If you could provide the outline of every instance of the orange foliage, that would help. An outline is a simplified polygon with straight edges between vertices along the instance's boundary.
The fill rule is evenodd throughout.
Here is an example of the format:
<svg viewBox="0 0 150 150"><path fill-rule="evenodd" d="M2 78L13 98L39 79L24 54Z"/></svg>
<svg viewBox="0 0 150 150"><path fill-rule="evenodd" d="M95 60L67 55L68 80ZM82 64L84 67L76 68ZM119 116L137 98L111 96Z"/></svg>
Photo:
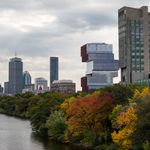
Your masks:
<svg viewBox="0 0 150 150"><path fill-rule="evenodd" d="M87 130L92 130L97 136L99 133L100 132L105 132L105 124L104 126L105 121L108 117L108 113L111 112L111 111L113 107L113 100L109 93L105 93L102 95L98 94L100 93L95 92L95 93L89 96L84 97L76 100L71 103L67 111L66 110L68 128L70 133L72 136L76 136L83 132Z"/></svg>

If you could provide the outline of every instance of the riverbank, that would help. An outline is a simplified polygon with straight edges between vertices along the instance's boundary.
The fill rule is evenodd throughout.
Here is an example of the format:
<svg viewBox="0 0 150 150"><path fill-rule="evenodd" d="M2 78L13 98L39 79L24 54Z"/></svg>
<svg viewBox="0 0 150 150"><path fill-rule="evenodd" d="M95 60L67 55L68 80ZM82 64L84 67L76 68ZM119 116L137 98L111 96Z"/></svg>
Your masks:
<svg viewBox="0 0 150 150"><path fill-rule="evenodd" d="M19 95L13 96L6 96L0 97L0 112L13 116L16 116L21 118L25 118L30 120L33 131L43 136L48 137L52 140L62 143L68 143L78 145L81 147L98 150L108 150L131 149L133 148L139 150L143 148L143 145L148 145L149 135L149 131L145 131L146 136L138 143L136 142L139 137L138 136L142 136L143 132L140 132L145 128L139 125L139 121L146 124L150 122L145 122L141 118L141 116L145 119L146 116L142 116L146 111L148 114L150 110L149 107L150 105L146 105L150 100L149 96L150 94L149 88L143 86L133 85L125 85L117 84L97 91L91 94L80 93L70 96L63 95L56 93L52 93L48 92L40 95L34 95L31 93L27 93ZM137 128L138 125L138 129L143 129L138 131ZM140 107L143 102L142 108ZM144 110L144 113L140 112Z"/></svg>
<svg viewBox="0 0 150 150"><path fill-rule="evenodd" d="M6 115L0 114L0 149L3 150L61 150L75 150L79 149L80 150L84 150L79 148L71 145L63 144L49 140L46 138L33 134L31 126L29 121L27 120L22 119Z"/></svg>

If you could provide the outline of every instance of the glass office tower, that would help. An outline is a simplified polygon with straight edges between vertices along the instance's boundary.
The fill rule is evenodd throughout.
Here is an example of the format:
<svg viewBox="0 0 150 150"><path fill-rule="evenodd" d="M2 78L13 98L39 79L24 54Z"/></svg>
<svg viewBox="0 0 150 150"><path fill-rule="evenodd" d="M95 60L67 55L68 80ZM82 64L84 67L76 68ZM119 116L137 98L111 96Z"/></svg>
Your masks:
<svg viewBox="0 0 150 150"><path fill-rule="evenodd" d="M58 66L59 68L58 64L59 66L58 61L58 57L50 57L50 87L51 85L54 80L58 80Z"/></svg>
<svg viewBox="0 0 150 150"><path fill-rule="evenodd" d="M15 95L16 94L22 93L23 85L23 64L21 58L13 57L15 58L11 58L9 62L9 87L8 91L9 89L9 94Z"/></svg>
<svg viewBox="0 0 150 150"><path fill-rule="evenodd" d="M111 85L113 82L113 77L117 77L118 75L118 68L119 70L118 64L118 60L114 60L114 55L112 52L112 46L111 44L99 43L89 43L87 44L82 46L81 48L81 52L82 62L86 62L87 64L86 76L82 78L81 77L81 81L82 91L86 92L90 92L96 89L103 88L104 86Z"/></svg>
<svg viewBox="0 0 150 150"><path fill-rule="evenodd" d="M26 70L23 74L23 83L24 87L27 85L31 85L31 76L29 72L27 71Z"/></svg>

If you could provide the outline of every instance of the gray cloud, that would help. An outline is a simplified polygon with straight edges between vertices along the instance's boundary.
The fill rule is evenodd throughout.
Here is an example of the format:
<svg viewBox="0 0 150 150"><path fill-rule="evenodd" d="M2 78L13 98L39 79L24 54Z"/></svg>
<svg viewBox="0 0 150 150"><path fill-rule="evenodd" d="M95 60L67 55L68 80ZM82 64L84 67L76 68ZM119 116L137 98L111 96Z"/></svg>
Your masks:
<svg viewBox="0 0 150 150"><path fill-rule="evenodd" d="M105 42L114 44L115 57L118 57L117 48L118 50L117 41L117 12L119 8L125 5L135 7L140 7L143 5L148 5L147 0L112 0L91 0L31 0L6 0L4 1L0 1L0 30L1 28L0 37L0 68L2 69L0 77L0 83L7 79L7 67L9 58L14 55L14 51L18 52L19 56L23 58L25 65L25 70L29 70L33 75L33 77L44 76L48 79L49 73L48 74L49 65L48 61L50 56L59 56L61 64L60 71L61 78L70 78L78 82L78 88L80 87L79 78L84 75L85 69L85 65L81 63L80 52L80 46L88 42Z"/></svg>

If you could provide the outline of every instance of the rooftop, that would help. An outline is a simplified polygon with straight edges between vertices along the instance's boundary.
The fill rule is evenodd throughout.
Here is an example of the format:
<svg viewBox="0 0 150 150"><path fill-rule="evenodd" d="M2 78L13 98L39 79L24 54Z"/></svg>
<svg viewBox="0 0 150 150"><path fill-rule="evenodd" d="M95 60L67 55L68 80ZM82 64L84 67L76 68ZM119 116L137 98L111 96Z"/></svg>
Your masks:
<svg viewBox="0 0 150 150"><path fill-rule="evenodd" d="M53 81L54 85L56 83L73 83L73 81L71 80L55 80Z"/></svg>

